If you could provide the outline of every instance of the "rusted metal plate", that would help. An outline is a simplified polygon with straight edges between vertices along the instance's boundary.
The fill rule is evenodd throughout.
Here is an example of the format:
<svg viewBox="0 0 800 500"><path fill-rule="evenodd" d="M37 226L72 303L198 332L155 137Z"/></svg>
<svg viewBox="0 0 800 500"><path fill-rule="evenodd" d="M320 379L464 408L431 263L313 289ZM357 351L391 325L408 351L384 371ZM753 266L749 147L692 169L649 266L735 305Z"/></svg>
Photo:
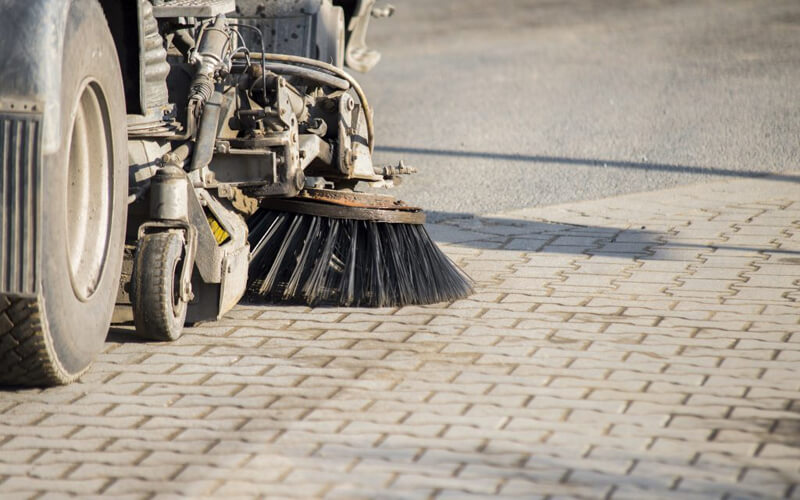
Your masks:
<svg viewBox="0 0 800 500"><path fill-rule="evenodd" d="M260 206L267 209L314 216L342 219L359 220L388 223L413 224L417 225L425 223L425 214L417 208L416 211L389 209L381 209L352 206L300 199L264 199Z"/></svg>
<svg viewBox="0 0 800 500"><path fill-rule="evenodd" d="M391 196L340 190L316 189L305 189L298 194L297 198L338 205L342 206L375 209L406 211L420 211L420 208L406 205L403 201L397 199Z"/></svg>

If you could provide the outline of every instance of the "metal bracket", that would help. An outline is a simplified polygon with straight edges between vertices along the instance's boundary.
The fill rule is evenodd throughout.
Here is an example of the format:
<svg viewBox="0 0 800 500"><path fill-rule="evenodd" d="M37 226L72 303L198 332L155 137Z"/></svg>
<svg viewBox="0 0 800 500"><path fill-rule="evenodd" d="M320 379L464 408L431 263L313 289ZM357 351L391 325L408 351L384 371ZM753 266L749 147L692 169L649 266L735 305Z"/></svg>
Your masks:
<svg viewBox="0 0 800 500"><path fill-rule="evenodd" d="M207 18L214 17L220 14L227 14L234 11L236 7L235 0L173 0L167 3L153 6L153 17L160 18L190 17Z"/></svg>
<svg viewBox="0 0 800 500"><path fill-rule="evenodd" d="M180 299L188 304L194 297L192 290L191 280L197 249L197 241L196 230L188 222L180 221L149 221L140 226L138 232L138 238L140 241L145 234L150 234L156 232L165 232L178 230L183 233L186 255L180 278Z"/></svg>

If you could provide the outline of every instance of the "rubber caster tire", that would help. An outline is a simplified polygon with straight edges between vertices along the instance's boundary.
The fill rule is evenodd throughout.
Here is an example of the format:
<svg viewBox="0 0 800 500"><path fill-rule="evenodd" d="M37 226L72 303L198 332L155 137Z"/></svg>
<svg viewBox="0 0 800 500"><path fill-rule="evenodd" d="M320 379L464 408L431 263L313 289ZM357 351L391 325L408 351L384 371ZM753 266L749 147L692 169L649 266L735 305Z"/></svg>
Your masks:
<svg viewBox="0 0 800 500"><path fill-rule="evenodd" d="M175 341L182 335L187 311L187 303L181 299L180 279L185 259L185 241L182 233L170 231L161 233L147 234L140 240L135 258L131 286L131 299L137 336L158 341Z"/></svg>

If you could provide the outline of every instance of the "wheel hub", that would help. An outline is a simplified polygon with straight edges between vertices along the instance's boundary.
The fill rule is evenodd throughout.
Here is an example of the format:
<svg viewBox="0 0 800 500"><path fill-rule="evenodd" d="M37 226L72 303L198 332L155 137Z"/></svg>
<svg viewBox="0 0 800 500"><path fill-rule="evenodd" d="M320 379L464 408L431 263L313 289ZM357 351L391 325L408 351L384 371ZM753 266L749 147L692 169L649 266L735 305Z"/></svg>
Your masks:
<svg viewBox="0 0 800 500"><path fill-rule="evenodd" d="M102 91L96 82L90 81L81 86L71 128L68 154L68 166L66 206L66 240L70 278L76 297L85 301L93 295L102 275L109 236L112 205L112 182L111 175L112 161L108 112Z"/></svg>

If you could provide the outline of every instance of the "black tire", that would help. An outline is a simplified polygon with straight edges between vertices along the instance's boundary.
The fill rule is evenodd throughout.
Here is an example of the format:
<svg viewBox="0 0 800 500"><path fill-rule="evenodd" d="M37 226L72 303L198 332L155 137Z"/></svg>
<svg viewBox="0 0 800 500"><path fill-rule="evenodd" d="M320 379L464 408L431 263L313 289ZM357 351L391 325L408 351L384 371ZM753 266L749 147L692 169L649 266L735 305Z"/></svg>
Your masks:
<svg viewBox="0 0 800 500"><path fill-rule="evenodd" d="M51 89L61 106L60 121L61 138L58 150L42 156L41 223L39 293L35 296L15 296L9 293L0 294L0 376L0 383L15 385L50 385L72 382L85 371L102 348L110 323L120 276L127 206L127 141L124 91L115 45L99 3L95 0L75 0L70 3L65 26L60 88ZM45 109L45 120L53 119Z"/></svg>
<svg viewBox="0 0 800 500"><path fill-rule="evenodd" d="M178 339L182 333L187 311L187 303L181 299L180 286L180 278L185 258L185 245L183 235L177 232L166 232L145 235L139 242L135 259L131 285L131 298L137 335L144 338L160 341L172 341Z"/></svg>

